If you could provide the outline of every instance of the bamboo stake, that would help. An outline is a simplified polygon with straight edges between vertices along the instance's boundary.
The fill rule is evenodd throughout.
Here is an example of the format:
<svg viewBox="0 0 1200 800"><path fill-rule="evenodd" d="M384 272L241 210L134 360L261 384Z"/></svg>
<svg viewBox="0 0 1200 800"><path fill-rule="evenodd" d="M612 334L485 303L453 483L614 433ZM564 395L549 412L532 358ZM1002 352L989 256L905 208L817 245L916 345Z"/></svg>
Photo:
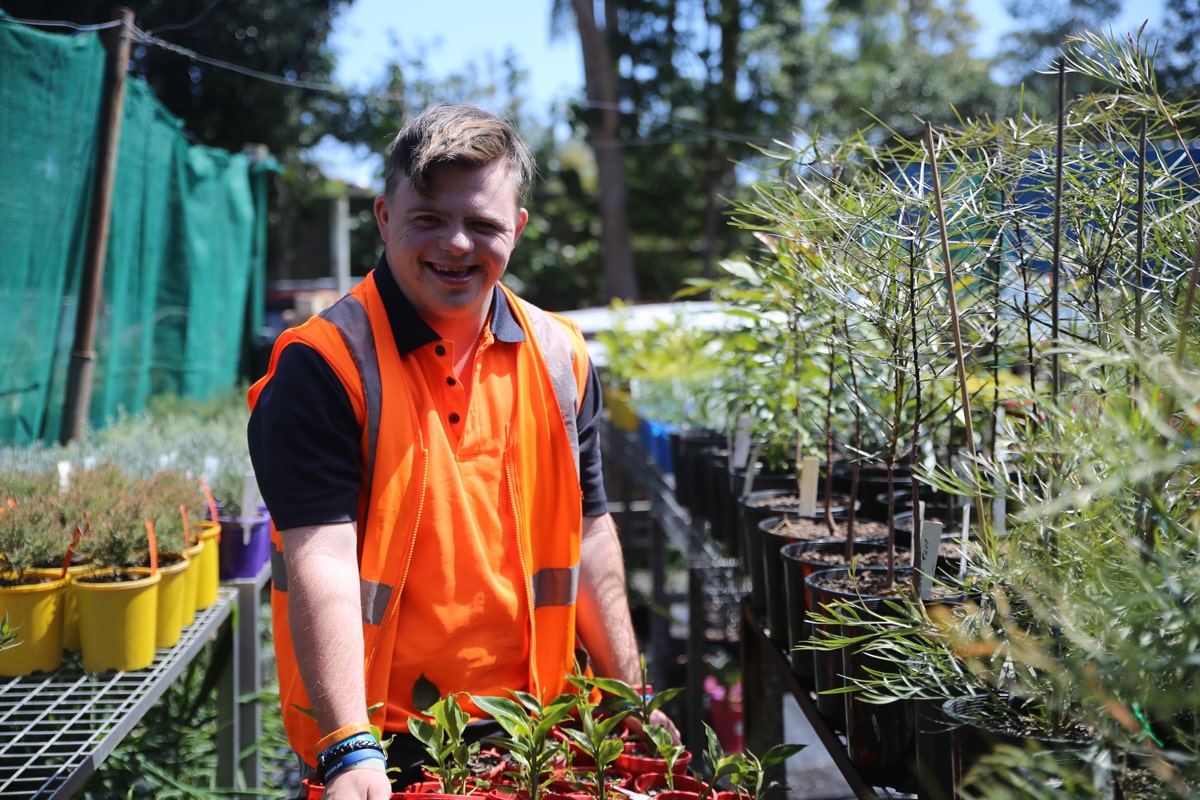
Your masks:
<svg viewBox="0 0 1200 800"><path fill-rule="evenodd" d="M974 462L976 452L965 363L965 350L962 339L959 316L954 288L955 282L945 218L932 123L925 122L925 142L931 166L931 177L947 290L947 298L955 355L957 373L964 413L965 437L968 452Z"/></svg>
<svg viewBox="0 0 1200 800"><path fill-rule="evenodd" d="M1143 114L1140 123L1138 157L1135 256L1135 271L1137 283L1134 289L1135 301L1135 313L1134 336L1136 341L1141 342L1143 318L1143 299L1145 275L1144 255L1145 237L1145 196L1148 118Z"/></svg>
<svg viewBox="0 0 1200 800"><path fill-rule="evenodd" d="M1061 391L1061 377L1059 348L1061 339L1059 299L1060 295L1061 265L1063 171L1065 126L1065 85L1065 60L1061 57L1057 60L1058 80L1058 101L1056 131L1055 162L1055 188L1053 201L1053 249L1051 271L1051 342L1052 346L1051 363L1052 396L1057 399Z"/></svg>
<svg viewBox="0 0 1200 800"><path fill-rule="evenodd" d="M108 56L101 116L103 122L98 132L95 178L86 252L86 261L80 287L73 346L59 439L64 444L81 439L90 403L95 357L94 347L96 318L101 294L109 228L112 196L117 160L124 97L125 77L127 71L134 14L130 8L117 8L115 13L121 21L108 45Z"/></svg>

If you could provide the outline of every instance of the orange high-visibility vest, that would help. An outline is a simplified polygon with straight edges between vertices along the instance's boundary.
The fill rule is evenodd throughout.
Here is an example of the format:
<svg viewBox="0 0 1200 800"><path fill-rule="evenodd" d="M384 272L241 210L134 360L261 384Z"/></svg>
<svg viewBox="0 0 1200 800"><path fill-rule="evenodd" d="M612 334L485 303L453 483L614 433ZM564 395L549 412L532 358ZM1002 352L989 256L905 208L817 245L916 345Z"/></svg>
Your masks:
<svg viewBox="0 0 1200 800"><path fill-rule="evenodd" d="M263 386L272 379L281 350L297 341L320 353L344 385L362 430L363 484L359 499L358 540L367 704L373 710L371 722L387 732L407 730L407 716L388 718L388 705L415 713L410 694L417 675L407 676L395 687L391 656L397 644L397 619L424 505L436 501L426 494L431 470L455 468L452 464L431 464L423 424L433 400L412 373L420 367L400 356L372 273L333 306L302 325L282 333L275 345L267 374L250 388L248 399L252 409ZM573 323L525 303L501 286L527 341L518 344L514 385L519 396L502 480L516 490L509 493L527 590L525 606L533 610L529 622L529 691L547 700L570 688L565 678L575 667L575 599L578 582L582 513L575 417L589 372L584 339ZM310 763L315 763L314 748L320 736L315 719L300 709L311 709L293 651L287 612L287 578L282 555L284 543L272 527L272 609L276 657L284 725L292 748Z"/></svg>

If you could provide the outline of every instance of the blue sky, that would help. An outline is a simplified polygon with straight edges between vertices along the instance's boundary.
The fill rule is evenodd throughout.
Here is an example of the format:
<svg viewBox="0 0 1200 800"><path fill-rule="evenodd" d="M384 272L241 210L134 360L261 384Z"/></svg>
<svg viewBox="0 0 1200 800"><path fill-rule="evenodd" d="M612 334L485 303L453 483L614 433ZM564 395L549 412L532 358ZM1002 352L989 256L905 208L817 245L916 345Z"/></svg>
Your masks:
<svg viewBox="0 0 1200 800"><path fill-rule="evenodd" d="M582 85L582 67L577 40L569 31L560 40L551 40L549 27L551 0L525 0L501 2L494 0L357 0L336 19L332 42L339 55L338 80L353 87L363 87L380 77L383 62L398 43L407 55L424 46L432 74L438 77L461 71L462 65L501 58L508 49L514 50L529 73L529 94L535 113L555 100L573 96ZM968 0L980 22L979 52L991 52L1002 35L1017 25L1003 10L1002 0ZM372 179L373 165L363 154L322 147L322 160L329 174L364 185ZM1127 12L1114 26L1115 33L1135 29L1145 18L1157 19L1161 14L1163 0L1125 0L1126 7L1137 7L1137 13Z"/></svg>

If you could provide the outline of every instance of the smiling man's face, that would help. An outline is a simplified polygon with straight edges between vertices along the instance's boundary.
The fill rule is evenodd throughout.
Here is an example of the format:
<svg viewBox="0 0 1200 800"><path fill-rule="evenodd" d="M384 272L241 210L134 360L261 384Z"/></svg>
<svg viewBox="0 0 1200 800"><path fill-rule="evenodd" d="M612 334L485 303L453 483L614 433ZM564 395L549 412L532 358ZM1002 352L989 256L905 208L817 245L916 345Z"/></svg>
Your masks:
<svg viewBox="0 0 1200 800"><path fill-rule="evenodd" d="M403 292L423 319L444 338L472 326L482 327L490 307L493 288L500 279L529 215L520 204L518 191L508 165L502 160L479 167L445 164L432 168L428 181L428 192L422 195L405 179L389 195L375 198L375 213L391 272Z"/></svg>

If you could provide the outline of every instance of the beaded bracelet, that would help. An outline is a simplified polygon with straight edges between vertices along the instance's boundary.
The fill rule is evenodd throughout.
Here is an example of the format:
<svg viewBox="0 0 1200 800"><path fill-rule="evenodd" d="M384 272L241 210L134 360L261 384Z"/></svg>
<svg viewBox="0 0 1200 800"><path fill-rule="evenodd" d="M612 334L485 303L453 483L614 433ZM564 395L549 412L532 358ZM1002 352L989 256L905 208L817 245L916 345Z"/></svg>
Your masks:
<svg viewBox="0 0 1200 800"><path fill-rule="evenodd" d="M333 752L336 750L341 753L348 752L363 745L358 745L354 748L348 747L351 743L360 742L376 742L375 738L369 734L362 733L350 736L318 752L317 758L318 764L322 761L328 762L336 758L338 753Z"/></svg>

